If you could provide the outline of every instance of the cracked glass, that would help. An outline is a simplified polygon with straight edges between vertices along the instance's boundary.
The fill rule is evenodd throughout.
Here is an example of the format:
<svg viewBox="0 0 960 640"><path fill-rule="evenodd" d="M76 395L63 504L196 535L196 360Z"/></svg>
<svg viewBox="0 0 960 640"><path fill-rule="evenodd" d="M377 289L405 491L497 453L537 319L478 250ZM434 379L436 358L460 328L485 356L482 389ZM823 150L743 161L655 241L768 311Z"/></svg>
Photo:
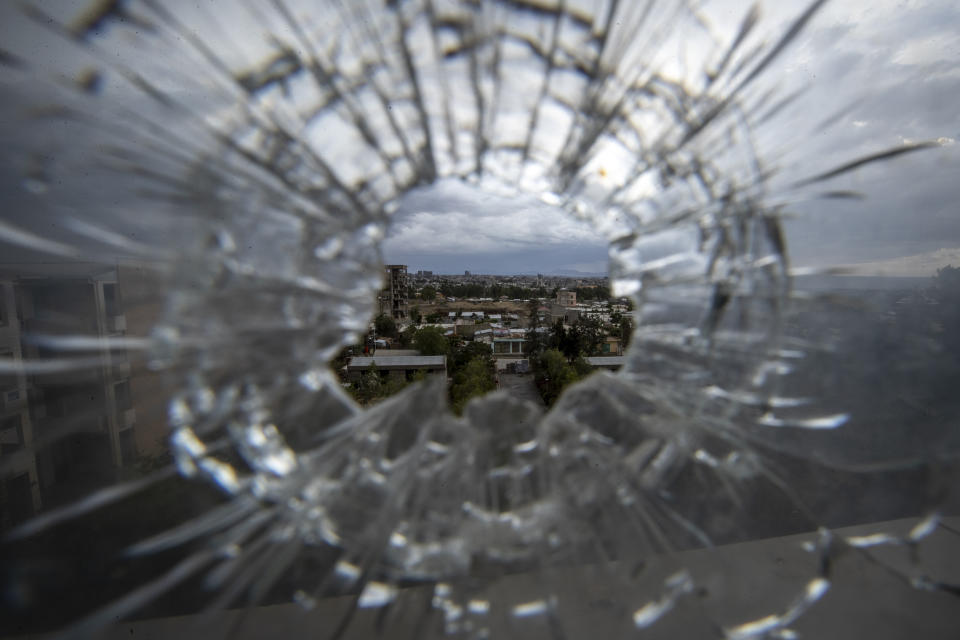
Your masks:
<svg viewBox="0 0 960 640"><path fill-rule="evenodd" d="M9 637L58 630L69 637L216 636L551 638L609 637L836 638L955 637L960 626L957 498L960 226L957 216L957 8L951 3L782 3L493 0L131 2L15 2L0 7L0 194L0 371L1 633ZM497 198L555 206L604 242L610 295L631 301L632 334L618 371L598 371L565 389L550 408L499 391L450 410L444 376L426 376L378 403L360 405L330 365L368 332L385 284L384 241L405 199L451 181Z"/></svg>

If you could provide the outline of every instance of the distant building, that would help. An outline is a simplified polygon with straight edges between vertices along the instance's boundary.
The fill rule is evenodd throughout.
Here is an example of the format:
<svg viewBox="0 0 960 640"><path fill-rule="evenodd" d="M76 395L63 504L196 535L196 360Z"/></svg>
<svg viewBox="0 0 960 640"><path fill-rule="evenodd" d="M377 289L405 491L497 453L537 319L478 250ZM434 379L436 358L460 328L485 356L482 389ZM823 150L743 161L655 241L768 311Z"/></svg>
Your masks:
<svg viewBox="0 0 960 640"><path fill-rule="evenodd" d="M495 356L508 356L510 355L518 357L525 354L526 338L515 336L507 337L494 337L491 344L492 350Z"/></svg>
<svg viewBox="0 0 960 640"><path fill-rule="evenodd" d="M489 323L477 323L472 321L469 323L462 323L458 321L454 328L455 334L470 339L474 338L477 332L492 328Z"/></svg>
<svg viewBox="0 0 960 640"><path fill-rule="evenodd" d="M556 303L561 306L567 307L568 306L574 306L577 304L576 299L576 292L564 288L557 291Z"/></svg>
<svg viewBox="0 0 960 640"><path fill-rule="evenodd" d="M407 318L408 312L408 282L407 265L385 265L386 283L380 295L380 313L389 315L396 320L403 320Z"/></svg>
<svg viewBox="0 0 960 640"><path fill-rule="evenodd" d="M465 271L463 275L468 277L471 276L471 272L469 271Z"/></svg>
<svg viewBox="0 0 960 640"><path fill-rule="evenodd" d="M613 336L605 336L601 351L606 355L615 356L619 356L623 355L621 339Z"/></svg>
<svg viewBox="0 0 960 640"><path fill-rule="evenodd" d="M418 371L423 371L430 375L442 375L445 379L447 371L445 356L415 356L411 355L395 356L385 356L378 355L370 357L352 357L347 366L348 377L352 380L359 380L362 375L370 369L371 365L383 376L401 377L410 380Z"/></svg>
<svg viewBox="0 0 960 640"><path fill-rule="evenodd" d="M555 322L560 319L566 324L573 325L581 316L580 309L555 303L550 303L549 312L550 321Z"/></svg>

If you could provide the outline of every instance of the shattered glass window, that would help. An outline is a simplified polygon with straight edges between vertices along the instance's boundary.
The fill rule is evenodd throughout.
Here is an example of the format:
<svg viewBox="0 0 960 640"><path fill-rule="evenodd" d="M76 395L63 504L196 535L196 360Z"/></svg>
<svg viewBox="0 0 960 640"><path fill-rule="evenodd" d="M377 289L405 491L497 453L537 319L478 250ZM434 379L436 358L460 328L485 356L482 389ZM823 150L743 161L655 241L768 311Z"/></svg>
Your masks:
<svg viewBox="0 0 960 640"><path fill-rule="evenodd" d="M958 529L960 222L957 212L958 9L951 1L735 4L727 1L462 0L195 2L49 0L0 6L0 406L3 412L0 458L0 634L11 637L57 631L72 637L464 637L955 638L960 628ZM499 391L472 400L455 416L441 376L418 381L373 407L356 404L329 366L367 331L384 284L383 244L405 197L448 180L500 198L533 200L558 208L606 242L611 293L632 300L633 333L620 370L596 372L566 389L549 410Z"/></svg>

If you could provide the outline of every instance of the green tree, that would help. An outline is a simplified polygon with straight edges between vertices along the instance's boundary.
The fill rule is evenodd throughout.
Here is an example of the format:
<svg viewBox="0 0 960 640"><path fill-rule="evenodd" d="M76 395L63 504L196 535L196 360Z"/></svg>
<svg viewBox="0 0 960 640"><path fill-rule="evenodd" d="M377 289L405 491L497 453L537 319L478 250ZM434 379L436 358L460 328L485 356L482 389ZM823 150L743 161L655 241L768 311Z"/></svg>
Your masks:
<svg viewBox="0 0 960 640"><path fill-rule="evenodd" d="M558 349L548 349L541 355L535 377L535 381L541 396L546 404L550 406L555 402L565 388L579 379L577 370L569 364L565 356Z"/></svg>
<svg viewBox="0 0 960 640"><path fill-rule="evenodd" d="M374 324L375 328L378 337L387 337L394 338L398 337L398 330L396 322L392 317L386 314L381 314L375 318Z"/></svg>
<svg viewBox="0 0 960 640"><path fill-rule="evenodd" d="M403 376L389 375L383 376L372 362L368 369L362 373L359 380L351 387L353 397L363 405L369 405L400 392L409 383ZM415 375L414 380L418 379Z"/></svg>
<svg viewBox="0 0 960 640"><path fill-rule="evenodd" d="M601 323L598 319L590 317L582 317L577 320L570 332L573 336L571 352L567 356L572 360L579 356L589 356L594 355L600 352L604 341L604 334Z"/></svg>
<svg viewBox="0 0 960 640"><path fill-rule="evenodd" d="M379 397L385 398L398 393L408 385L407 381L403 376L393 375L388 375L385 381L382 381L381 388L381 396Z"/></svg>
<svg viewBox="0 0 960 640"><path fill-rule="evenodd" d="M414 339L417 329L416 325L410 325L400 334L399 341L401 348L409 348L413 345Z"/></svg>
<svg viewBox="0 0 960 640"><path fill-rule="evenodd" d="M526 333L526 350L531 359L535 361L539 356L543 349L543 341L539 332L540 324L539 316L538 312L539 304L535 299L529 304L528 323L528 329Z"/></svg>
<svg viewBox="0 0 960 640"><path fill-rule="evenodd" d="M423 355L450 355L450 346L448 341L440 328L434 327L423 327L416 331L413 338L413 346Z"/></svg>
<svg viewBox="0 0 960 640"><path fill-rule="evenodd" d="M410 312L410 317L413 324L417 325L421 324L422 319L422 315L420 311L418 306L413 306Z"/></svg>
<svg viewBox="0 0 960 640"><path fill-rule="evenodd" d="M566 344L566 330L563 323L563 319L558 318L550 329L549 333L548 348L562 350L564 345Z"/></svg>
<svg viewBox="0 0 960 640"><path fill-rule="evenodd" d="M430 285L426 285L421 289L420 294L420 298L425 301L431 301L435 300L437 292L435 288Z"/></svg>
<svg viewBox="0 0 960 640"><path fill-rule="evenodd" d="M360 379L354 386L355 398L362 404L368 404L382 395L383 387L380 374L374 363L371 362L367 370L361 375Z"/></svg>
<svg viewBox="0 0 960 640"><path fill-rule="evenodd" d="M582 379L594 372L593 369L584 357L580 356L573 361L572 366L577 375L577 379Z"/></svg>
<svg viewBox="0 0 960 640"><path fill-rule="evenodd" d="M480 342L471 341L460 344L457 348L453 350L451 361L451 367L454 372L463 368L470 362L476 359L480 359L492 367L495 365L490 346Z"/></svg>
<svg viewBox="0 0 960 640"><path fill-rule="evenodd" d="M633 333L633 326L630 317L624 317L620 319L619 330L623 350L626 350L630 343Z"/></svg>
<svg viewBox="0 0 960 640"><path fill-rule="evenodd" d="M472 398L484 395L495 388L494 371L491 359L478 357L471 360L459 371L454 376L450 391L450 397L452 408L459 415L468 401Z"/></svg>

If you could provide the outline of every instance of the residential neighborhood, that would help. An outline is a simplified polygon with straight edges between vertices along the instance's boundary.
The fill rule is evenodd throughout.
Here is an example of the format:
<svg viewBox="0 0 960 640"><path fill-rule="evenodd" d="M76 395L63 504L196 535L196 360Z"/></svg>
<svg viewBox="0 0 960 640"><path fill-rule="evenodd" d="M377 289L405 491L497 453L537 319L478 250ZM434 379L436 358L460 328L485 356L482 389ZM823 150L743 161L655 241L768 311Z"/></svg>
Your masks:
<svg viewBox="0 0 960 640"><path fill-rule="evenodd" d="M378 300L378 314L360 343L345 350L335 364L342 382L361 403L373 403L402 389L407 383L433 375L448 379L452 407L459 411L468 399L498 388L509 388L524 396L523 384L535 386L543 403L549 405L566 385L599 369L619 370L633 327L630 300L610 298L608 278L531 275L502 276L475 274L443 275L421 270L411 273L405 265L391 264L384 267L384 285ZM522 383L504 376L519 376Z"/></svg>

